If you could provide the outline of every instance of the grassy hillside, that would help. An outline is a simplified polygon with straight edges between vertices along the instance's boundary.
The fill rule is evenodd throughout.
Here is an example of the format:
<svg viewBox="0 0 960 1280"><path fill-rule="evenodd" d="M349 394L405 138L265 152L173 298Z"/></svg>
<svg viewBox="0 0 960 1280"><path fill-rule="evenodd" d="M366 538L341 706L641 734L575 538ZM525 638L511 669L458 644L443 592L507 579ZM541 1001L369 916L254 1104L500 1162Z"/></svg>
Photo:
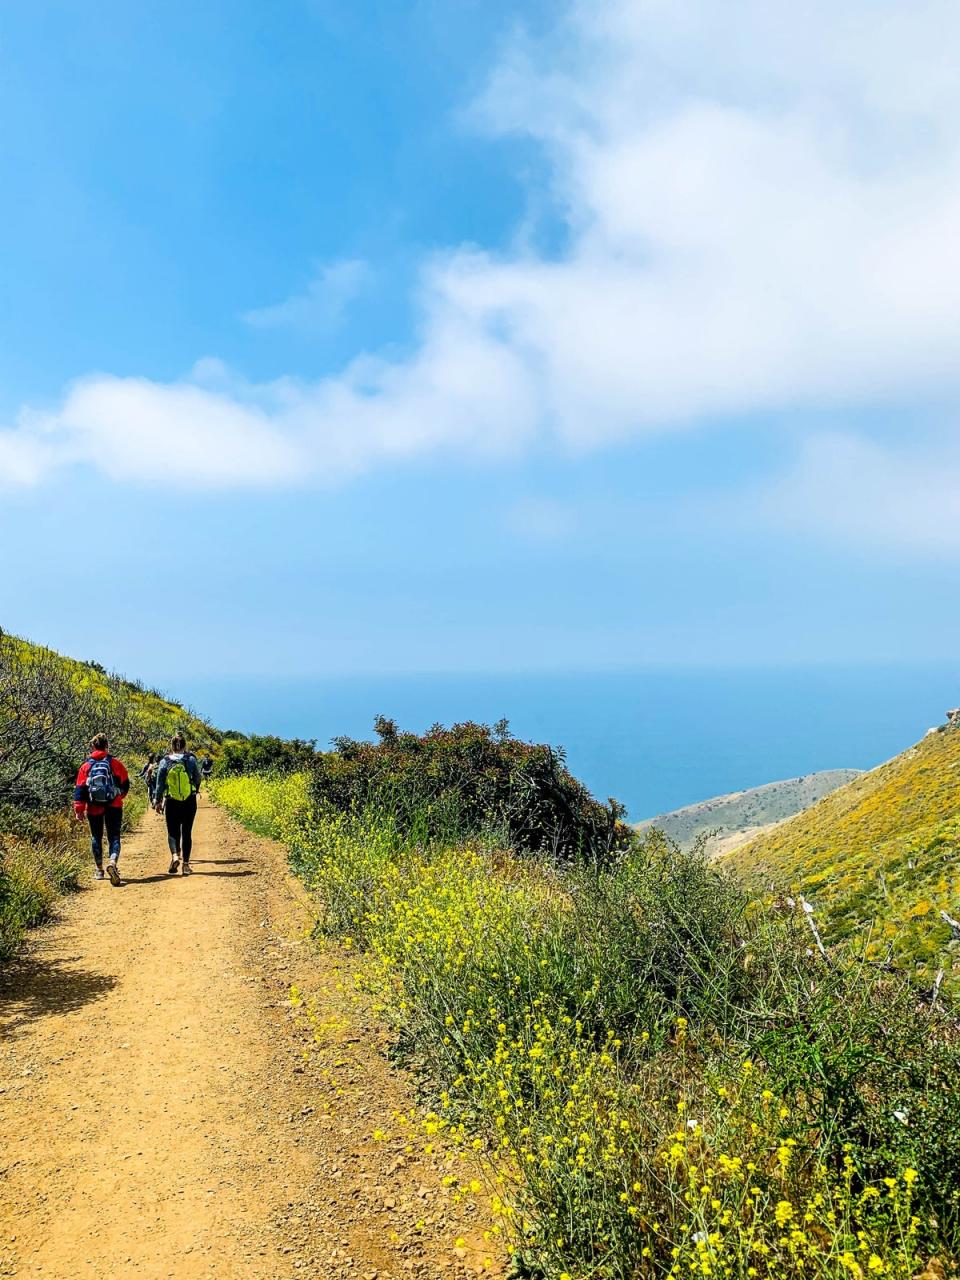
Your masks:
<svg viewBox="0 0 960 1280"><path fill-rule="evenodd" d="M818 772L716 797L660 815L637 824L638 831L656 827L684 848L692 847L699 837L716 831L717 837L708 841L707 851L711 852L728 837L779 822L807 808L834 790L860 776L860 770L838 769Z"/></svg>
<svg viewBox="0 0 960 1280"><path fill-rule="evenodd" d="M915 965L930 973L942 965L960 978L960 942L940 911L960 918L960 730L949 729L928 735L914 747L836 791L817 804L730 854L724 863L742 875L796 888L810 900L830 939L864 941L869 958L884 959L890 952L896 962Z"/></svg>
<svg viewBox="0 0 960 1280"><path fill-rule="evenodd" d="M114 751L134 772L149 750L161 747L176 728L184 729L193 745L217 750L222 735L194 714L156 691L105 670L96 663L78 661L0 631L0 960L13 953L29 927L47 916L58 894L76 886L86 864L85 831L72 822L68 807L77 768L95 731L107 731ZM135 821L145 806L144 790L135 783L126 807L128 822Z"/></svg>
<svg viewBox="0 0 960 1280"><path fill-rule="evenodd" d="M182 728L194 744L216 746L221 740L221 733L193 712L154 689L147 688L142 682L108 671L96 661L83 661L62 655L53 650L6 633L0 627L0 676L4 680L0 704L0 716L6 710L12 710L10 682L14 673L24 676L32 673L33 681L25 687L34 695L42 691L36 680L46 674L50 677L44 687L49 688L52 679L58 673L71 683L94 718L97 713L122 725L122 732L128 735L128 745L135 749L161 745L163 740L178 727ZM35 703L33 713L42 713L42 707Z"/></svg>

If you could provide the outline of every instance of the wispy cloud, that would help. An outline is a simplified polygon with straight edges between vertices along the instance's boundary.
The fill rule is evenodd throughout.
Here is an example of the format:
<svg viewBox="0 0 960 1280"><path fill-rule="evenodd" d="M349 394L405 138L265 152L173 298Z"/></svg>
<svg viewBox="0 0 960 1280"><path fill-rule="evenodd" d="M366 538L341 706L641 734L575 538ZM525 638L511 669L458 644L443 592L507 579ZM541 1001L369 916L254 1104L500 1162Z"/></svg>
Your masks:
<svg viewBox="0 0 960 1280"><path fill-rule="evenodd" d="M361 355L338 376L312 383L285 380L255 387L235 380L165 384L102 377L82 380L47 416L27 415L0 439L0 471L12 484L34 481L63 457L85 457L110 475L147 479L143 441L188 422L198 463L183 467L179 482L212 485L317 483L427 452L508 453L545 438L566 449L591 449L627 437L770 411L856 407L955 395L960 387L955 338L960 315L960 84L951 62L960 33L960 8L939 0L905 6L883 0L814 0L805 6L770 6L759 0L614 0L600 7L582 0L546 45L517 43L506 53L473 117L494 133L523 133L541 146L552 168L551 191L569 230L565 251L547 258L526 245L507 255L455 250L424 262L420 286L419 346L401 361ZM303 295L247 314L251 325L269 328L332 323L364 277L360 264L344 263L323 270ZM883 491L885 470L863 443L855 466L866 466L860 492ZM813 487L822 442L803 455L791 493ZM117 447L101 462L96 439L104 427Z"/></svg>
<svg viewBox="0 0 960 1280"><path fill-rule="evenodd" d="M333 331L340 324L349 306L367 287L373 275L368 263L359 259L351 259L327 265L319 265L304 292L293 295L281 302L248 311L242 317L245 322L255 328L265 330L287 330L308 333Z"/></svg>
<svg viewBox="0 0 960 1280"><path fill-rule="evenodd" d="M960 550L960 441L952 435L895 445L877 443L860 436L844 433L815 435L806 441L794 466L758 498L758 515L769 524L794 529L807 537L877 550L916 552L927 556L956 555Z"/></svg>

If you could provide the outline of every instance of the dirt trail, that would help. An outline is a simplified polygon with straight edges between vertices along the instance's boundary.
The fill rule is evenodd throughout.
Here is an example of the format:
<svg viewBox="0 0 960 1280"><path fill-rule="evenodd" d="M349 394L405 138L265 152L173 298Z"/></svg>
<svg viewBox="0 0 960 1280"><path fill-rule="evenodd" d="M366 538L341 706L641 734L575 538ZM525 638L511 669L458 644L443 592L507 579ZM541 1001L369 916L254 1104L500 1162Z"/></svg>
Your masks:
<svg viewBox="0 0 960 1280"><path fill-rule="evenodd" d="M388 1064L381 1031L352 995L349 960L305 941L311 911L278 847L243 830L215 806L203 803L199 817L192 878L167 878L165 837L153 813L124 841L122 889L96 883L67 903L61 921L39 932L29 953L0 977L0 1274L61 1280L83 1277L251 1277L284 1280L288 1277L454 1277L482 1272L491 1248L483 1242L483 1208L468 1197L457 1205L441 1186L442 1162L410 1147L393 1117L412 1106L411 1081ZM292 1009L287 996L295 983L314 1005L313 1025Z"/></svg>

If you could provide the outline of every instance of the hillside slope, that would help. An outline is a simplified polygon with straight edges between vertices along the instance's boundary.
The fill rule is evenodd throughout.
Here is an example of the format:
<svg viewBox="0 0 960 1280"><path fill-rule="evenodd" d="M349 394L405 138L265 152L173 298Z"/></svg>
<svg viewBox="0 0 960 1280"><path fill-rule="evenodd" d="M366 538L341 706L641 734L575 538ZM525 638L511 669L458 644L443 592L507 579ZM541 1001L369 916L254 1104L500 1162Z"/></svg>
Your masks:
<svg viewBox="0 0 960 1280"><path fill-rule="evenodd" d="M718 837L708 840L707 852L716 852L734 836L748 837L752 832L792 816L814 804L824 796L860 776L860 770L838 769L812 773L800 777L770 783L754 788L719 796L660 815L637 824L638 831L657 827L683 847L689 849L702 834L716 832Z"/></svg>
<svg viewBox="0 0 960 1280"><path fill-rule="evenodd" d="M221 738L219 731L189 709L139 682L108 671L98 663L71 658L46 647L6 633L0 627L0 677L5 692L14 667L31 666L35 672L46 671L53 675L57 670L73 683L79 694L88 696L92 710L101 709L108 730L110 717L120 715L124 726L131 725L132 736L157 746L176 728L182 728L194 744L214 746ZM0 717L9 709L0 703ZM34 703L32 709L38 713L42 708Z"/></svg>
<svg viewBox="0 0 960 1280"><path fill-rule="evenodd" d="M86 863L82 830L73 822L68 805L77 769L95 732L107 731L113 751L136 771L149 750L162 747L176 728L185 731L193 746L217 752L221 739L219 732L182 706L122 676L109 674L99 664L80 662L0 631L0 961L14 953L28 928L46 918L58 893L76 886ZM146 804L144 787L134 784L126 806L127 826L136 821Z"/></svg>
<svg viewBox="0 0 960 1280"><path fill-rule="evenodd" d="M885 958L889 952L895 960L932 971L941 965L960 971L960 933L940 913L960 918L960 731L951 728L930 734L897 757L840 788L809 809L737 849L723 861L735 871L750 878L794 887L810 900L830 939L863 940L870 958Z"/></svg>

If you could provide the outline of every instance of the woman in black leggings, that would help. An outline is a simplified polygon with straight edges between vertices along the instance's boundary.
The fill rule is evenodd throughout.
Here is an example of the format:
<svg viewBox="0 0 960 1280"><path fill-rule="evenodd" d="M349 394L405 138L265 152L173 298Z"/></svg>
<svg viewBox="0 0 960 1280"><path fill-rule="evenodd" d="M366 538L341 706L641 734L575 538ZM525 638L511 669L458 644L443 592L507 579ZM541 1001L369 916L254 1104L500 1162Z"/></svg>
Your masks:
<svg viewBox="0 0 960 1280"><path fill-rule="evenodd" d="M201 775L196 757L187 750L184 735L177 733L171 740L171 752L164 757L159 766L156 777L155 808L165 816L171 859L168 873L174 876L181 867L183 876L191 874L190 859L192 848L192 830L197 810L197 797L201 784Z"/></svg>

